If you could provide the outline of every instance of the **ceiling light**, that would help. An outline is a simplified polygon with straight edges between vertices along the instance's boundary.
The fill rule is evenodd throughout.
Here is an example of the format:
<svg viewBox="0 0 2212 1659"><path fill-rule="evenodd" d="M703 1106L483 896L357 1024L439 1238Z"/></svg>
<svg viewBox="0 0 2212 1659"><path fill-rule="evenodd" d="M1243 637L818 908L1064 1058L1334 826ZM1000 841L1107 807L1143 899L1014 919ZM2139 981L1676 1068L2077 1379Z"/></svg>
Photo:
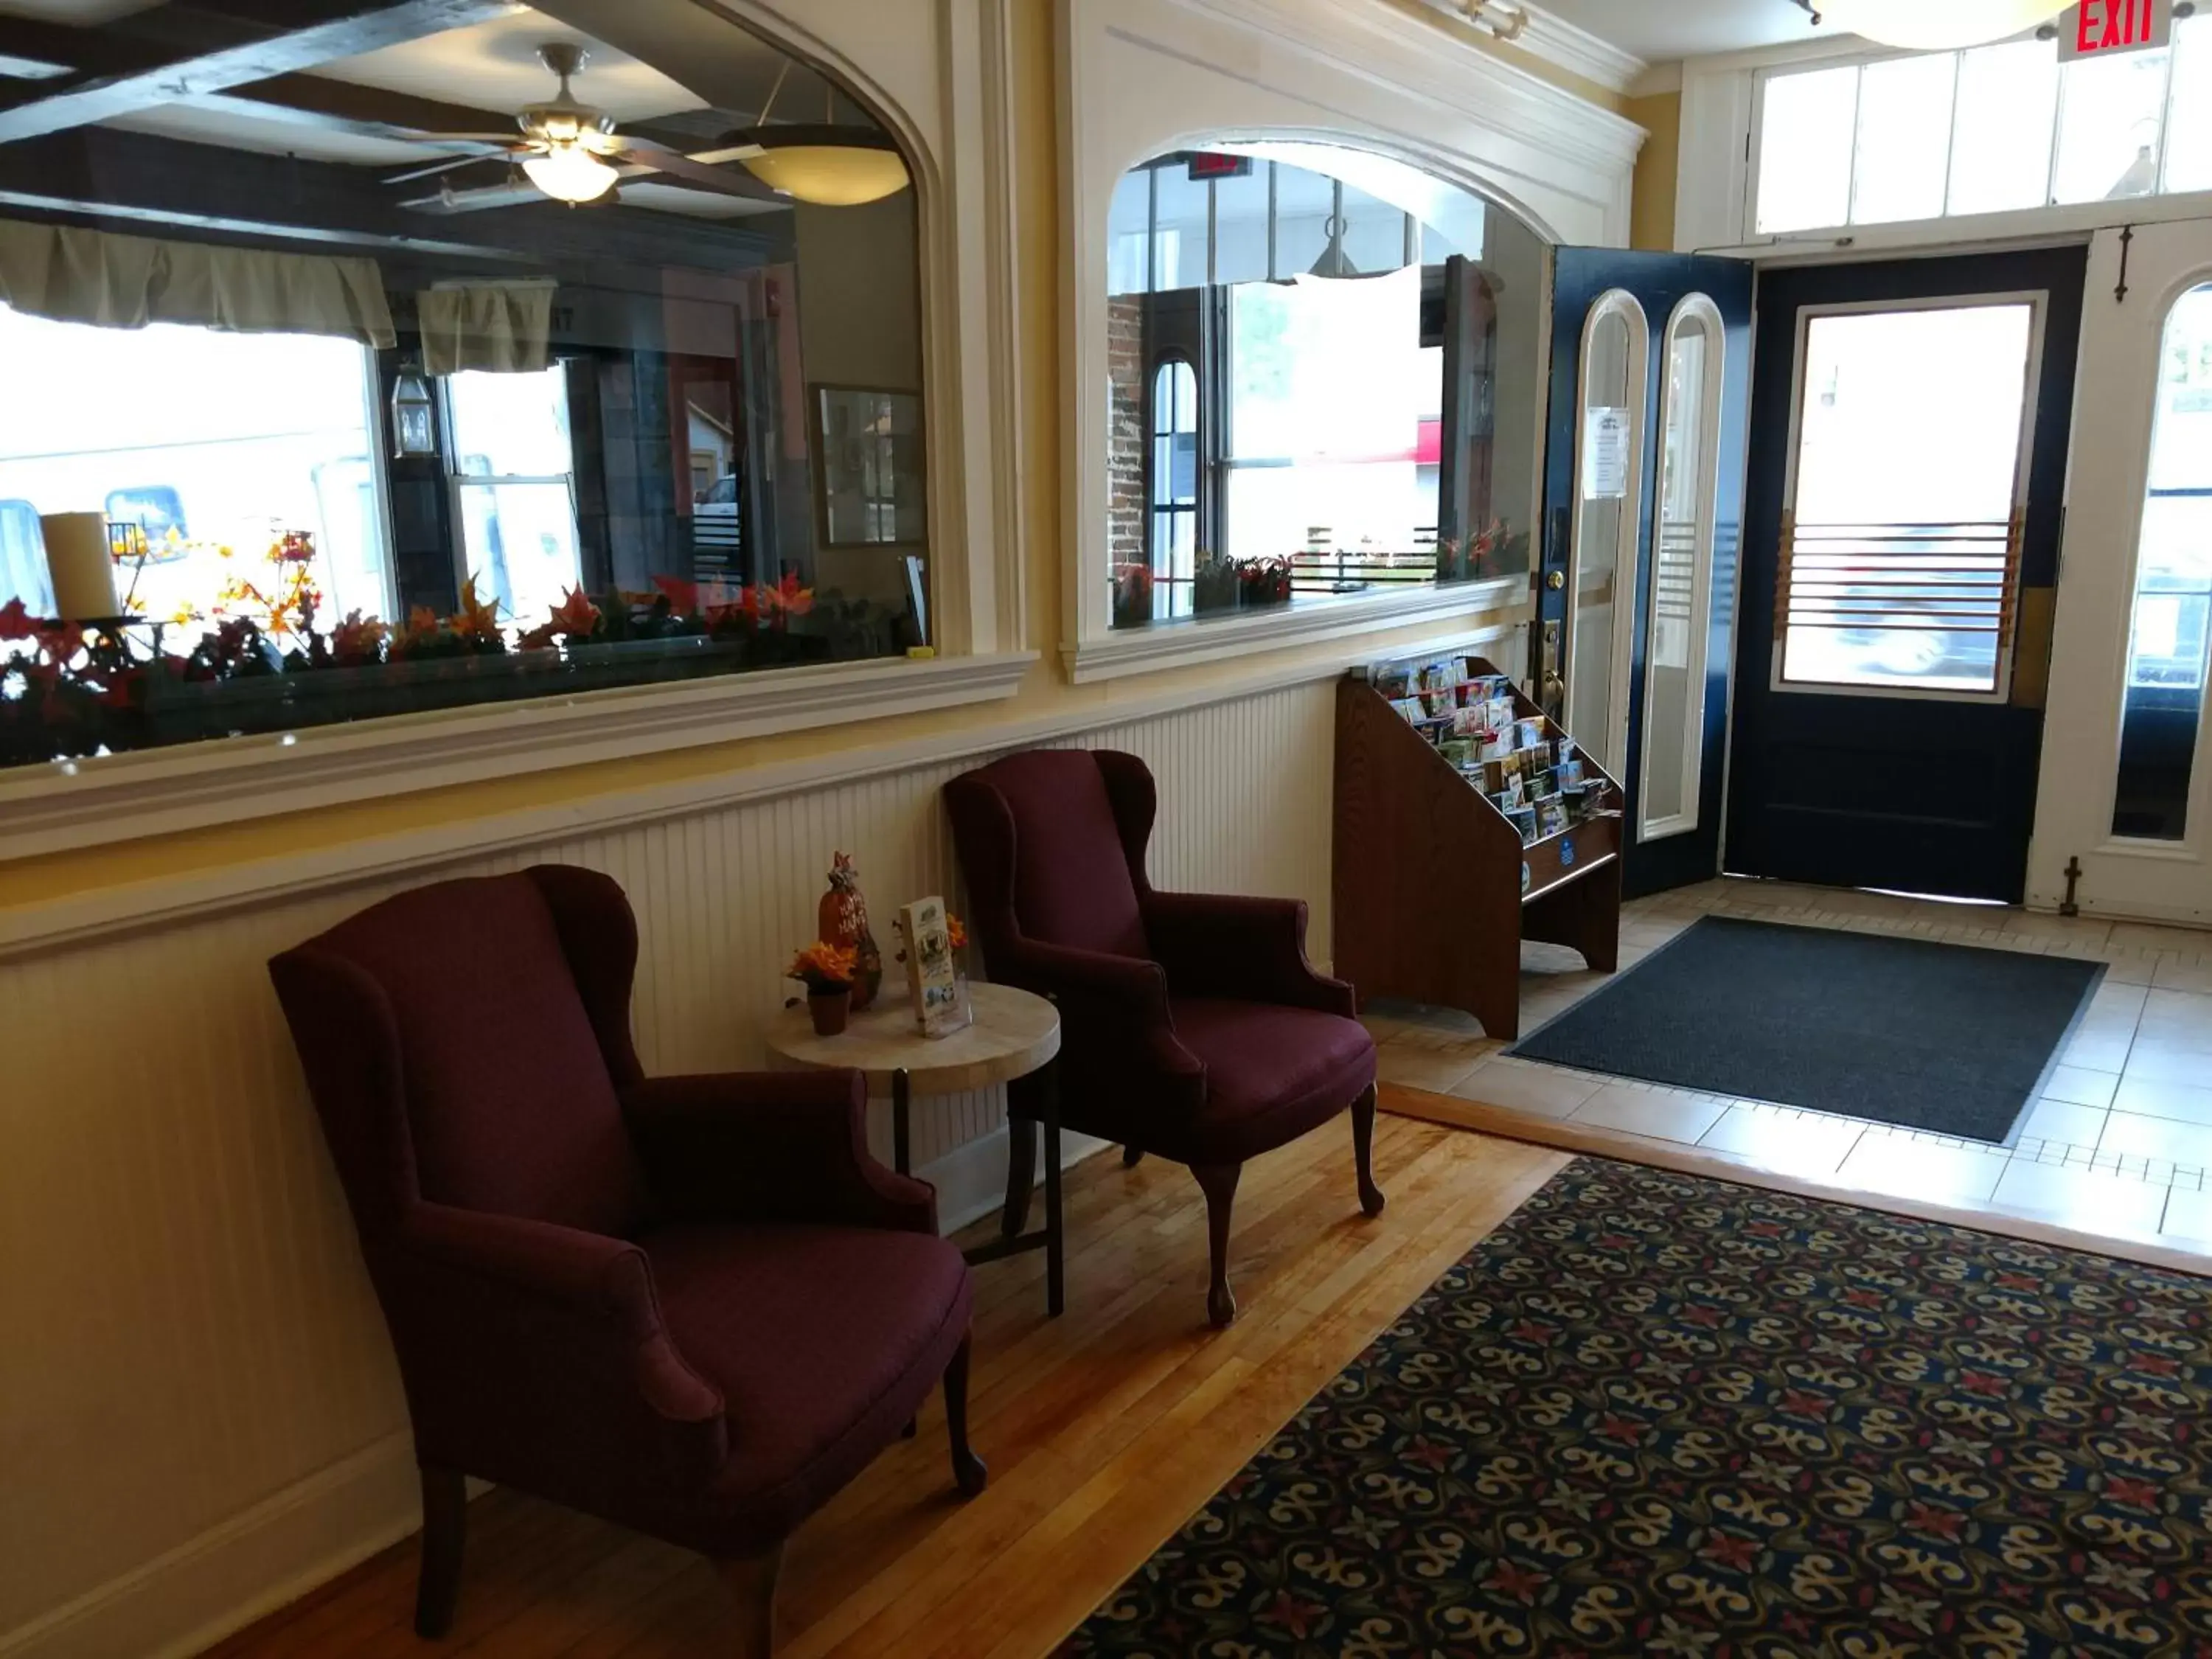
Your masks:
<svg viewBox="0 0 2212 1659"><path fill-rule="evenodd" d="M738 156L742 165L767 185L801 202L824 206L854 206L883 199L906 187L910 181L903 159L889 137L872 129L852 125L791 125L756 128L730 135L721 142L727 146L749 148L753 152Z"/></svg>
<svg viewBox="0 0 2212 1659"><path fill-rule="evenodd" d="M1328 245L1311 267L1310 274L1316 277L1334 279L1357 277L1362 274L1350 259L1344 246L1346 222L1341 216L1333 216L1327 220ZM1341 187L1338 185L1340 202Z"/></svg>
<svg viewBox="0 0 2212 1659"><path fill-rule="evenodd" d="M574 204L594 200L605 195L618 178L618 170L574 141L551 143L545 153L525 157L520 165L532 183L550 198Z"/></svg>
<svg viewBox="0 0 2212 1659"><path fill-rule="evenodd" d="M2036 27L2067 9L2063 0L1812 0L1808 6L1817 20L1879 44L1923 51L1948 50L2004 40Z"/></svg>

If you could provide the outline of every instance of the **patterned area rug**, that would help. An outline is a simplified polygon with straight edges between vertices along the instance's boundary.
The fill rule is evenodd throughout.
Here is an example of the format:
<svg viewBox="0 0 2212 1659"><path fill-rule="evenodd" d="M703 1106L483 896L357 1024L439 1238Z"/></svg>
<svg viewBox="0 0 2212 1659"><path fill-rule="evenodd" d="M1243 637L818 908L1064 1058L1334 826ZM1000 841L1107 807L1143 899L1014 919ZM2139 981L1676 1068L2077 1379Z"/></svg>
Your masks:
<svg viewBox="0 0 2212 1659"><path fill-rule="evenodd" d="M1061 1646L1061 1655L1189 1659L1462 1655L1672 1655L1707 1658L2212 1655L2212 1280L1660 1170L1583 1158L1567 1168L1442 1279Z"/></svg>

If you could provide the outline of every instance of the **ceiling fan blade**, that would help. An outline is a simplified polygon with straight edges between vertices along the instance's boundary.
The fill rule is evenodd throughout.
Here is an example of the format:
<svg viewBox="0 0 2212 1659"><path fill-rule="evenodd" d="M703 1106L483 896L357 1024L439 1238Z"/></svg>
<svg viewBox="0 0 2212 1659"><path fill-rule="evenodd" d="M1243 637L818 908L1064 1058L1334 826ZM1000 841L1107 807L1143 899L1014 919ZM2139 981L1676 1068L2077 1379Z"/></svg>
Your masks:
<svg viewBox="0 0 2212 1659"><path fill-rule="evenodd" d="M702 163L679 151L647 141L622 137L618 152L622 157L683 182L736 198L781 205L787 204L790 199L744 171Z"/></svg>
<svg viewBox="0 0 2212 1659"><path fill-rule="evenodd" d="M507 162L514 160L517 151L502 151L455 156L386 177L382 182L392 185L407 183L489 161Z"/></svg>

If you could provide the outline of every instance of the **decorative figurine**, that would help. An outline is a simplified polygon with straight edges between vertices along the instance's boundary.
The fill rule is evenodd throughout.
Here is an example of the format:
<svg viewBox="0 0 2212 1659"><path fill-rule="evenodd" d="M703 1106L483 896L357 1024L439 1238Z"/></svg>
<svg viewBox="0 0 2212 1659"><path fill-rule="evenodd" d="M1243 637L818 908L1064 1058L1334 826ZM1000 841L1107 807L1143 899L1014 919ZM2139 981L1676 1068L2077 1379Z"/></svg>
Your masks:
<svg viewBox="0 0 2212 1659"><path fill-rule="evenodd" d="M856 959L850 1006L855 1013L868 1008L878 991L884 974L881 953L870 931L866 900L859 886L856 867L849 857L841 851L835 853L827 890L818 903L817 930L821 939L851 948Z"/></svg>

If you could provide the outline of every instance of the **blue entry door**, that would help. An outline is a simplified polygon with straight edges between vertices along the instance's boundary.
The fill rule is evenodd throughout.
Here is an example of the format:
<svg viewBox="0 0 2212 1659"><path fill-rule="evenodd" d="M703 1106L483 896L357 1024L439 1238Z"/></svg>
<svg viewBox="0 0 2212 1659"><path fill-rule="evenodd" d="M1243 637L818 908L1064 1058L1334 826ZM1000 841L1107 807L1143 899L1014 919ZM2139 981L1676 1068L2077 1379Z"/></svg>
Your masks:
<svg viewBox="0 0 2212 1659"><path fill-rule="evenodd" d="M1540 699L1626 791L1623 890L1631 896L1704 880L1719 873L1751 366L1753 275L1747 262L1705 257L1569 247L1555 251L1543 547L1532 662Z"/></svg>

